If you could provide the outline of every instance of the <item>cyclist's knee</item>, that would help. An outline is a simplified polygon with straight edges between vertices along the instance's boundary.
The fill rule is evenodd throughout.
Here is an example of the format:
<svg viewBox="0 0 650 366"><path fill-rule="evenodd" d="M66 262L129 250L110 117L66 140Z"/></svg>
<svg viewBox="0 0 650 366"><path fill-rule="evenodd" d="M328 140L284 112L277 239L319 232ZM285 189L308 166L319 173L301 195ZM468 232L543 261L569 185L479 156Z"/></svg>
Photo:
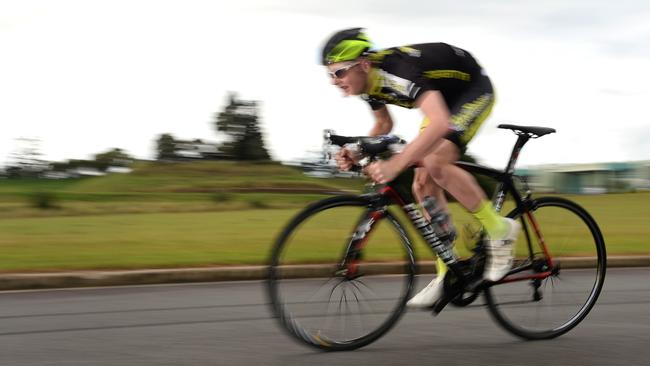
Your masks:
<svg viewBox="0 0 650 366"><path fill-rule="evenodd" d="M424 169L418 168L414 177L412 187L413 192L419 197L422 197L433 194L431 192L433 188L433 180L429 176L428 172Z"/></svg>
<svg viewBox="0 0 650 366"><path fill-rule="evenodd" d="M424 193L425 195L424 188L425 190L425 185L417 179L415 179L413 180L412 189L413 193L417 196L423 196Z"/></svg>
<svg viewBox="0 0 650 366"><path fill-rule="evenodd" d="M424 159L424 165L432 179L438 184L444 180L445 172L447 163L444 159L439 156L433 154Z"/></svg>
<svg viewBox="0 0 650 366"><path fill-rule="evenodd" d="M426 165L429 172L433 180L435 185L446 190L450 183L450 174L452 170L456 168L455 164L448 162L444 160L438 159L436 160L430 161L430 165L428 164Z"/></svg>

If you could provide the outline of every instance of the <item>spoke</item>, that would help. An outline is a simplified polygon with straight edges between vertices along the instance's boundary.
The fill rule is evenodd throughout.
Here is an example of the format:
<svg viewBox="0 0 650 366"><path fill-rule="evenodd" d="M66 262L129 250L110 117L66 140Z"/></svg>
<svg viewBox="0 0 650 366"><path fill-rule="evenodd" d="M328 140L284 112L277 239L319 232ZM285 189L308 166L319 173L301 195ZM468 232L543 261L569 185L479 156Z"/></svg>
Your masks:
<svg viewBox="0 0 650 366"><path fill-rule="evenodd" d="M329 301L327 302L331 302L332 298L333 295L336 289L343 281L342 279L341 281L340 281L334 286L333 287L331 291L329 297Z"/></svg>
<svg viewBox="0 0 650 366"><path fill-rule="evenodd" d="M345 308L346 312L343 314L346 316L350 313L350 309L347 296L347 284L345 284L343 288L343 297L345 304Z"/></svg>
<svg viewBox="0 0 650 366"><path fill-rule="evenodd" d="M325 321L326 319L326 329L331 329L331 324L332 320L331 319L331 315L333 315L333 313L330 309L332 304L332 297L334 293L339 286L343 281L341 281L335 285L330 293L329 300L327 303L327 309L326 311L327 315Z"/></svg>
<svg viewBox="0 0 650 366"><path fill-rule="evenodd" d="M310 303L313 299L314 301L315 296L320 293L321 290L331 281L335 279L336 278L330 278L324 282L323 283L318 289L307 301L307 303ZM330 294L330 299L331 297L331 292ZM336 287L336 286L337 285L333 286Z"/></svg>
<svg viewBox="0 0 650 366"><path fill-rule="evenodd" d="M326 329L327 330L331 330L331 321L332 323L331 316L332 312L330 311L332 304L329 300L326 304L326 312L324 322L322 329L318 329L319 332ZM330 301L331 299L331 294L330 296Z"/></svg>
<svg viewBox="0 0 650 366"><path fill-rule="evenodd" d="M330 291L328 299L325 303L325 321L323 325L325 329L331 329L330 310L330 306L334 292L340 283L340 282L332 286L332 291ZM309 300L310 302L315 295L322 289L331 281L337 279L333 278L328 278L320 287L316 292ZM323 329L318 329L319 334Z"/></svg>
<svg viewBox="0 0 650 366"><path fill-rule="evenodd" d="M362 281L359 279L354 280L356 281L361 285L367 289L371 294L373 298L378 299L378 298L372 289Z"/></svg>
<svg viewBox="0 0 650 366"><path fill-rule="evenodd" d="M359 289L359 295L363 297L363 300L367 300L365 298L365 296L363 296L363 292L355 282L357 280L352 280L354 281L351 281L352 286L354 286L358 291ZM369 309L371 313L376 313L374 308L371 306L369 302L365 301L363 302L366 303L367 308ZM355 296L356 298L356 293Z"/></svg>
<svg viewBox="0 0 650 366"><path fill-rule="evenodd" d="M352 294L354 297L357 303L357 310L359 322L360 329L363 334L364 332L365 327L363 325L363 321L361 315L361 308L359 299L357 296L357 295L353 289L351 289ZM350 283L356 288L356 285L351 281Z"/></svg>
<svg viewBox="0 0 650 366"><path fill-rule="evenodd" d="M347 333L346 328L347 330L347 324L345 312L339 317L342 324L342 325L343 330L342 335L345 339ZM342 286L342 295L341 300L345 302L345 309L347 312L348 306L347 301L346 290L346 286L344 283ZM341 301L339 304L339 312L342 308L341 305ZM338 313L341 315L341 312Z"/></svg>

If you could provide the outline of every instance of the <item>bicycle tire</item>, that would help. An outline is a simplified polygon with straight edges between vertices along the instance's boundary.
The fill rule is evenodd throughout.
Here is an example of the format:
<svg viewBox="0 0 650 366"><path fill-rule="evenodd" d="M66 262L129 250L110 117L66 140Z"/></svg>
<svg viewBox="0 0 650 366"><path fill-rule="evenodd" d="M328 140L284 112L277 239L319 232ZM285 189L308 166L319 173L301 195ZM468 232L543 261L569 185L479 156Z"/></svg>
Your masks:
<svg viewBox="0 0 650 366"><path fill-rule="evenodd" d="M400 266L402 278L382 278L382 281L400 281L402 288L393 305L386 308L386 318L371 330L353 337L339 339L323 332L324 326L308 327L296 312L297 304L285 300L287 292L286 288L303 286L309 279L292 280L282 275L284 254L300 234L302 226L306 225L316 217L325 215L337 209L367 211L372 204L366 196L340 196L326 199L310 205L294 217L279 235L272 250L268 268L267 290L273 315L277 318L282 328L292 337L302 343L326 351L343 351L356 349L376 341L394 326L405 310L405 304L412 294L417 270L411 242L399 221L387 211L376 225L387 223L400 240L399 246L403 256L403 266ZM322 318L323 313L305 317L306 321ZM366 276L365 281L377 281L377 276ZM363 308L359 303L359 298L354 294L357 301L357 309L360 313ZM330 304L326 304L325 316L329 317ZM329 295L331 299L339 283L334 287ZM371 232L368 241L372 239L378 229ZM334 277L330 277L324 285L329 284ZM373 243L364 246L365 252ZM311 312L316 306L308 307ZM323 238L323 246L328 245ZM297 285L289 281L298 281Z"/></svg>
<svg viewBox="0 0 650 366"><path fill-rule="evenodd" d="M538 293L540 299L536 299L534 290L528 293L534 297L528 302L523 295L516 294L525 284L514 282L494 285L484 291L489 311L495 321L512 334L527 340L538 340L555 338L571 330L585 318L594 306L602 289L606 272L606 251L604 239L596 222L586 210L574 202L558 197L545 197L534 200L529 207L536 220L548 220L546 230L541 226L540 231L549 245L552 256L561 255L560 244L566 242L560 239L565 235L571 246L565 249L572 252L579 246L590 249L592 245L594 251L590 257L579 259L583 262L573 260L573 266L582 266L584 269L558 269L558 273L544 279L544 289ZM507 216L521 221L528 248L532 248L537 237L529 229L530 219L524 219L527 209L519 207L511 211ZM554 313L568 314L568 318L557 323L541 319L545 315ZM577 231L580 237L591 236L587 246L568 236L575 236ZM562 291L557 290L554 278L558 284L566 284L572 286ZM534 307L538 313L534 316L526 310ZM574 313L572 302L581 303ZM557 226L567 226L553 230L552 223ZM556 262L561 263L563 259L555 257ZM551 284L550 293L547 287L549 279ZM577 223L583 223L582 232ZM552 235L545 234L548 230L553 231ZM531 325L534 320L540 325ZM568 263L570 257L563 260ZM565 281L568 275L571 281ZM589 278L594 275L593 282ZM543 310L544 304L549 306ZM533 285L532 280L527 285ZM541 282L536 285L541 288ZM545 270L538 268L538 272ZM558 253L552 253L555 249ZM567 228L572 231L568 233Z"/></svg>

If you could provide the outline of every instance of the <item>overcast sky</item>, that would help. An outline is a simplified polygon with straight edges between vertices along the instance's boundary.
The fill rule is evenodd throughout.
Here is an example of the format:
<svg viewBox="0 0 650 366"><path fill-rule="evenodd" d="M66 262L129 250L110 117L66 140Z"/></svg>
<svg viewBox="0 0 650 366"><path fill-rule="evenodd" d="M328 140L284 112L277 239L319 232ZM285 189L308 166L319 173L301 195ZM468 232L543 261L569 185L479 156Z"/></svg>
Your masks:
<svg viewBox="0 0 650 366"><path fill-rule="evenodd" d="M331 128L342 134L366 134L373 124L367 104L355 97L343 98L318 64L318 52L324 40L336 29L363 26L378 47L441 41L467 49L478 59L492 79L497 91L497 104L492 114L468 149L484 163L502 168L515 138L510 132L495 128L503 122L554 127L558 133L529 143L522 154L521 165L636 160L650 159L650 39L650 4L647 0L615 1L582 0L548 1L412 1L400 3L393 0L186 1L88 0L28 1L0 0L0 164L5 163L19 137L40 138L46 159L86 158L112 147L119 147L140 158L154 157L154 139L163 132L182 138L198 138L216 141L212 115L223 108L228 91L235 91L243 98L261 101L262 126L273 157L280 160L300 159L320 147L322 129ZM390 107L397 124L395 133L410 139L416 134L421 118L420 111Z"/></svg>

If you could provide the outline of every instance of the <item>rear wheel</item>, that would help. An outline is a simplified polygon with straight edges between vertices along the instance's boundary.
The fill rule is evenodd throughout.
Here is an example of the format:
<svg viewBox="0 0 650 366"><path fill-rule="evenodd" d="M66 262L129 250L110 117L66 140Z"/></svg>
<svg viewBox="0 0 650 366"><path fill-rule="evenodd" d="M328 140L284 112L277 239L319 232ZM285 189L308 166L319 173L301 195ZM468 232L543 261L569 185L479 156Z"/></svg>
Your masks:
<svg viewBox="0 0 650 366"><path fill-rule="evenodd" d="M267 284L273 311L283 328L292 336L305 344L325 350L340 351L362 347L378 339L394 325L404 311L406 302L412 293L416 268L411 244L402 226L389 212L374 209L367 198L355 196L345 196L323 200L308 207L293 219L278 238L271 255ZM358 243L358 235L364 235L363 246L350 257L350 243ZM355 264L353 274L346 263L352 260Z"/></svg>
<svg viewBox="0 0 650 366"><path fill-rule="evenodd" d="M582 207L570 201L555 197L548 197L534 200L529 215L520 208L514 210L508 216L520 220L523 229L516 243L515 264L513 268L528 269L509 275L499 283L485 290L485 294L491 315L503 327L517 336L527 339L550 339L566 333L583 320L595 304L604 283L606 268L606 250L602 235L595 221ZM550 264L546 259L542 244L544 243L552 260ZM516 280L517 278L539 276L537 279Z"/></svg>

